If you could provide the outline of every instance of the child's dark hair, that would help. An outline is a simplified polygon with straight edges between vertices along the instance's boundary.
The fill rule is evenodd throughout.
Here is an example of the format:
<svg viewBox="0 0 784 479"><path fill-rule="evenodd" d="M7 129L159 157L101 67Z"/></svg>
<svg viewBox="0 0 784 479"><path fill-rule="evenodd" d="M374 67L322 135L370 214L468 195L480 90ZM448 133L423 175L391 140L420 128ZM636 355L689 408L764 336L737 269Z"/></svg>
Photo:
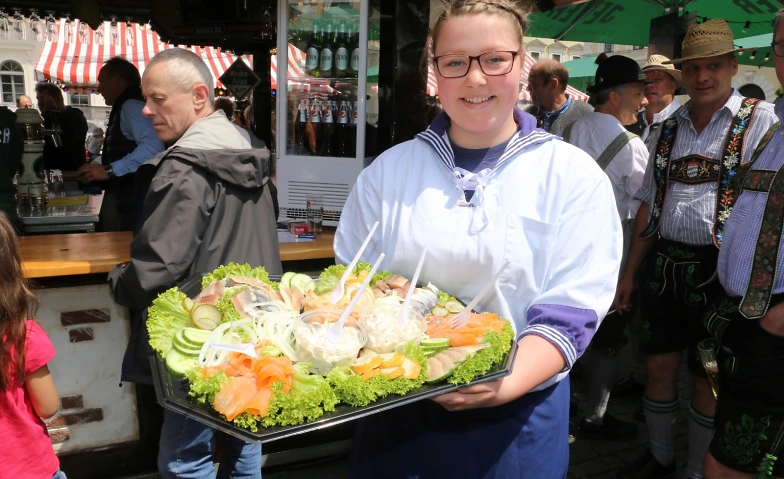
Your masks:
<svg viewBox="0 0 784 479"><path fill-rule="evenodd" d="M24 277L22 273L20 257L18 251L16 234L10 222L4 213L0 212L0 340L0 391L9 390L14 383L24 384L24 351L27 327L26 320L37 311L38 302L31 290L29 283Z"/></svg>

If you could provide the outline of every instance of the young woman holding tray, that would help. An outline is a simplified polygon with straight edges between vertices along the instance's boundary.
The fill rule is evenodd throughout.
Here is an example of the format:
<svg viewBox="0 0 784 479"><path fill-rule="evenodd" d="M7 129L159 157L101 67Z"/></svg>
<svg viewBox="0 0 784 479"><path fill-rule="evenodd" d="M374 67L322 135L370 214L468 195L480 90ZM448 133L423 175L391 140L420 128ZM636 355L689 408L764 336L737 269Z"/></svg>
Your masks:
<svg viewBox="0 0 784 479"><path fill-rule="evenodd" d="M349 262L376 221L381 223L364 254L364 260L386 253L383 268L410 275L425 244L430 248L419 282L430 282L468 303L507 259L512 262L477 309L494 312L512 321L518 337L519 350L510 376L362 419L358 424L350 466L350 477L431 478L566 478L568 458L569 369L584 350L612 302L621 254L622 237L612 189L607 177L587 154L536 127L536 119L516 108L523 58L522 43L527 23L527 11L515 0L456 0L448 3L432 28L432 58L444 111L417 139L395 146L380 156L360 176L344 208L335 240L336 257L342 262Z"/></svg>

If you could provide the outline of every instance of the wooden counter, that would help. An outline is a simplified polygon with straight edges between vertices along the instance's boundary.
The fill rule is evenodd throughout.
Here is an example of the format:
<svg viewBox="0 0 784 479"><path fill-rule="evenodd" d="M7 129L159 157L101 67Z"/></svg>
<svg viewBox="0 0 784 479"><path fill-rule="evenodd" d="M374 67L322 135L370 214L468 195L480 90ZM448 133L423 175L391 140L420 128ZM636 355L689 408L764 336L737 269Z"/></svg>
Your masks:
<svg viewBox="0 0 784 479"><path fill-rule="evenodd" d="M130 232L115 232L109 233L64 234L35 236L23 236L19 238L23 272L29 278L37 278L109 272L115 265L130 259L130 244L132 236ZM287 261L334 258L333 246L334 231L327 231L313 242L285 243L280 245L281 261Z"/></svg>

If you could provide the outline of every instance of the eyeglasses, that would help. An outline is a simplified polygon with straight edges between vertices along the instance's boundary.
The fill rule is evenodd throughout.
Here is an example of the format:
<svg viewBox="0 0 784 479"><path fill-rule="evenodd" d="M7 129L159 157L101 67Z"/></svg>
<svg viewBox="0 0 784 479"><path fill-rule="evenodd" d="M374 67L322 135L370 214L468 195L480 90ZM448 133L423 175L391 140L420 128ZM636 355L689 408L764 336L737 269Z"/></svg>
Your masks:
<svg viewBox="0 0 784 479"><path fill-rule="evenodd" d="M770 46L774 52L775 55L780 57L784 57L784 40L781 40L776 42L772 42Z"/></svg>
<svg viewBox="0 0 784 479"><path fill-rule="evenodd" d="M470 69L473 60L477 61L482 72L488 76L499 76L508 74L511 70L513 66L515 58L519 53L519 51L491 51L475 56L451 54L434 57L434 61L439 74L444 78L458 78L466 76Z"/></svg>

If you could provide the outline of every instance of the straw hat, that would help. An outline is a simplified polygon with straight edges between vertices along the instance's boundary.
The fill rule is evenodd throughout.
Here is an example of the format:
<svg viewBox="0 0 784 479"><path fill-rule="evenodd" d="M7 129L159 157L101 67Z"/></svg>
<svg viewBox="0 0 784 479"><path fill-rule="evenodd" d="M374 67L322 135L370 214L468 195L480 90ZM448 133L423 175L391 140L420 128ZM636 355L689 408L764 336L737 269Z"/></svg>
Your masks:
<svg viewBox="0 0 784 479"><path fill-rule="evenodd" d="M750 50L752 48L739 49L735 48L733 33L724 19L712 19L700 24L693 24L689 25L686 35L682 44L682 57L677 59L670 60L662 63L668 64L681 63L686 60L712 57L734 52Z"/></svg>
<svg viewBox="0 0 784 479"><path fill-rule="evenodd" d="M642 71L643 73L651 71L661 71L667 73L674 79L679 87L682 83L682 75L681 70L676 69L670 62L669 58L662 55L655 54L650 56L646 63L642 67Z"/></svg>

